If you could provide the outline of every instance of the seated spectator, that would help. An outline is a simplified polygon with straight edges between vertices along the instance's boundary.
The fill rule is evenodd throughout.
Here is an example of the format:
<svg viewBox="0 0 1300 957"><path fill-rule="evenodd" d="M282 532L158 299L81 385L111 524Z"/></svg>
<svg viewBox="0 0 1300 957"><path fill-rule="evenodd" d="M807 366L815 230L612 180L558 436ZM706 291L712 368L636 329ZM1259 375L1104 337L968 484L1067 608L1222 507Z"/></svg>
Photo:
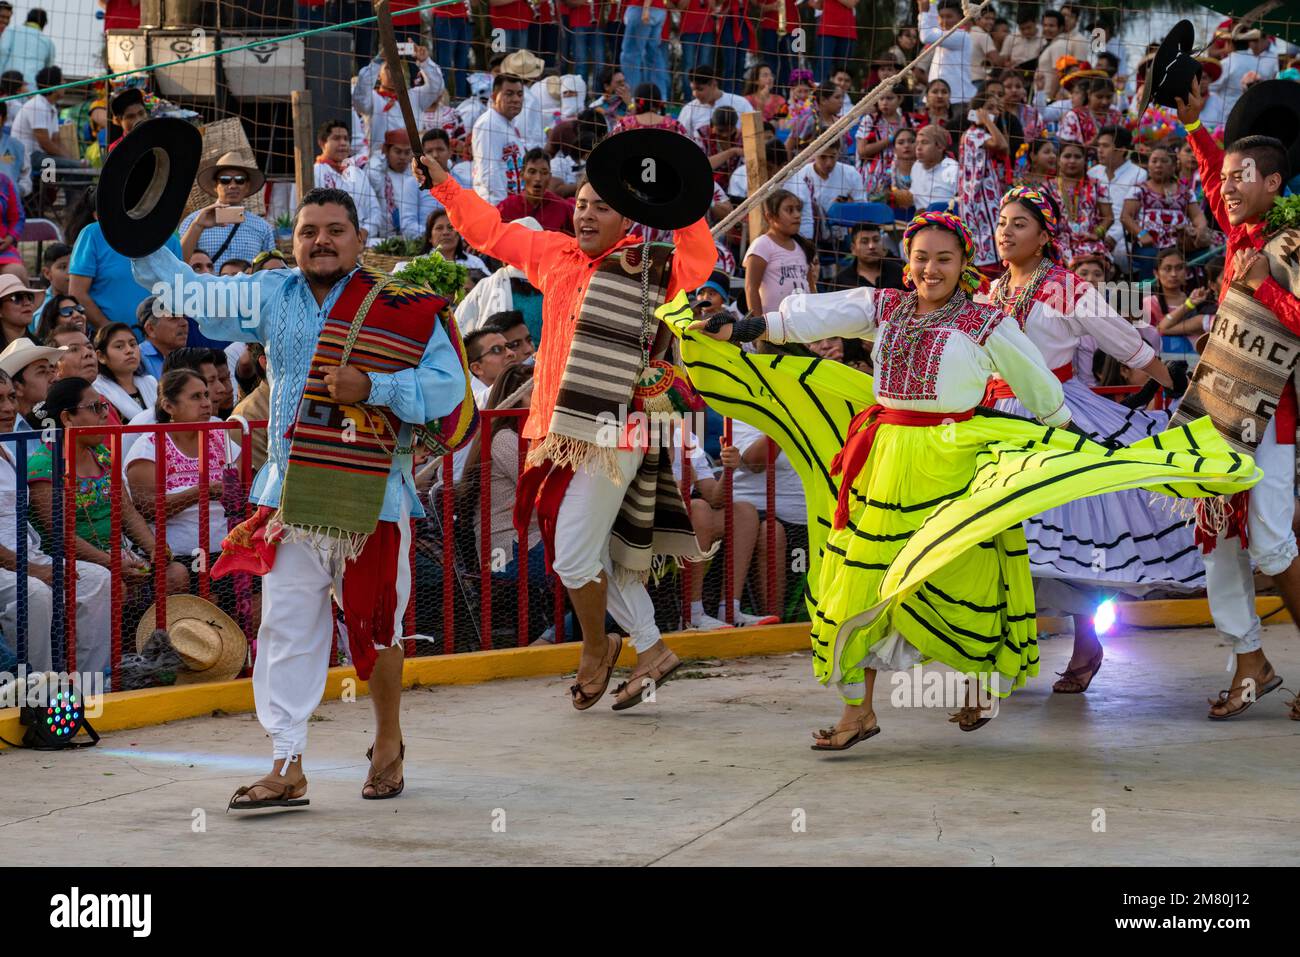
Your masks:
<svg viewBox="0 0 1300 957"><path fill-rule="evenodd" d="M523 313L518 310L510 310L493 314L482 327L483 330L501 334L504 338L507 349L515 355L520 365L531 365L535 350L534 339L525 321Z"/></svg>
<svg viewBox="0 0 1300 957"><path fill-rule="evenodd" d="M232 390L228 376L224 381L218 366L219 358L225 360L224 350L216 350L205 347L191 347L187 346L172 351L162 366L159 381L168 372L175 370L190 370L199 374L208 390L210 401L216 408L228 403ZM156 414L157 402L129 420L131 425L151 425L157 423ZM123 435L122 444L123 454L129 454L130 449L139 438L141 433ZM210 421L222 421L221 417L213 415Z"/></svg>
<svg viewBox="0 0 1300 957"><path fill-rule="evenodd" d="M368 167L370 182L379 200L381 216L380 236L384 238L395 236L418 238L425 222L418 219L420 190L416 176L412 169L412 149L407 132L401 129L390 129L385 135L380 158Z"/></svg>
<svg viewBox="0 0 1300 957"><path fill-rule="evenodd" d="M716 269L707 282L696 290L694 305L700 317L706 319L722 311L726 310L738 319L742 318L731 293L731 275Z"/></svg>
<svg viewBox="0 0 1300 957"><path fill-rule="evenodd" d="M1056 241L1063 260L1067 262L1076 256L1097 255L1109 258L1110 248L1115 240L1109 236L1113 221L1113 208L1104 183L1087 175L1087 151L1080 143L1066 141L1061 143L1058 156L1058 175L1045 187L1061 211L1063 229L1059 230Z"/></svg>
<svg viewBox="0 0 1300 957"><path fill-rule="evenodd" d="M754 109L761 113L765 122L775 123L788 113L788 104L785 98L775 92L775 76L770 66L761 62L749 68L746 73L741 93Z"/></svg>
<svg viewBox="0 0 1300 957"><path fill-rule="evenodd" d="M922 128L917 135L917 162L913 165L911 173L911 187L901 199L905 200L907 205L914 206L919 214L931 206L951 204L956 197L960 168L956 160L946 154L951 145L951 137L943 127L932 124Z"/></svg>
<svg viewBox="0 0 1300 957"><path fill-rule="evenodd" d="M107 569L113 569L111 470L112 458L102 433L78 432L73 438L76 467L75 551L79 558ZM67 378L53 384L45 401L35 411L41 422L47 419L64 428L107 426L109 405L85 379ZM139 554L129 548L120 549L120 573L128 588L144 594L136 597L147 605L152 576L151 561L156 545L154 535L127 495L120 498L120 521L123 534L140 549ZM52 486L52 446L41 444L29 459L28 480L32 513L42 537L42 547L48 552L54 517ZM169 561L166 574L169 593L185 593L189 584L188 568L178 561Z"/></svg>
<svg viewBox="0 0 1300 957"><path fill-rule="evenodd" d="M142 370L139 345L130 327L123 323L115 323L98 330L94 345L98 368L98 374L93 383L97 392L110 402L122 422L128 422L147 408L155 406L157 393L157 380Z"/></svg>
<svg viewBox="0 0 1300 957"><path fill-rule="evenodd" d="M744 159L744 150L739 127L739 117L733 108L723 106L714 111L711 121L700 134L699 139L713 169L715 182L721 186L725 186L736 168Z"/></svg>
<svg viewBox="0 0 1300 957"><path fill-rule="evenodd" d="M465 336L464 343L468 366L473 378L470 383L477 402L481 407L495 381L506 369L519 363L519 357L507 346L504 334L481 328Z"/></svg>
<svg viewBox="0 0 1300 957"><path fill-rule="evenodd" d="M29 331L34 313L35 297L39 291L27 287L22 279L14 275L0 275L0 341L0 347L6 347L19 338L32 338Z"/></svg>
<svg viewBox="0 0 1300 957"><path fill-rule="evenodd" d="M592 102L591 108L605 120L607 130L612 130L615 125L630 112L634 97L623 73L618 67L606 65L598 71L597 82L602 92L600 96Z"/></svg>
<svg viewBox="0 0 1300 957"><path fill-rule="evenodd" d="M30 195L32 184L30 156L25 146L9 131L8 116L8 103L0 99L0 156L0 171L14 182L20 195L24 197Z"/></svg>
<svg viewBox="0 0 1300 957"><path fill-rule="evenodd" d="M129 87L114 95L109 102L109 110L115 123L122 131L122 136L127 135L141 123L148 119L149 115L143 91L137 87ZM115 140L107 147L110 151L119 140Z"/></svg>
<svg viewBox="0 0 1300 957"><path fill-rule="evenodd" d="M1166 247L1158 252L1155 259L1156 288L1143 302L1143 314L1149 325L1158 331L1161 341L1156 347L1165 363L1182 360L1192 366L1198 357L1195 347L1196 340L1208 330L1215 314L1209 288L1201 286L1189 289L1187 266L1182 252L1177 247Z"/></svg>
<svg viewBox="0 0 1300 957"><path fill-rule="evenodd" d="M421 148L424 156L428 158L449 172L452 163L451 140L446 131L441 129L428 129L421 135ZM443 208L441 203L433 197L431 191L417 189L418 195L417 216L422 229L429 217L433 212Z"/></svg>
<svg viewBox="0 0 1300 957"><path fill-rule="evenodd" d="M832 83L827 82L819 85L814 94L814 109L800 116L790 127L789 148L796 153L807 146L840 118L845 93ZM851 162L855 152L854 134L847 129L840 137L837 149L837 160Z"/></svg>
<svg viewBox="0 0 1300 957"><path fill-rule="evenodd" d="M886 90L876 102L876 106L864 116L858 126L855 136L857 158L861 164L879 157L886 167L893 162L893 140L900 130L911 128L911 120L901 109L907 87L900 83Z"/></svg>
<svg viewBox="0 0 1300 957"><path fill-rule="evenodd" d="M136 314L137 327L143 331L144 338L140 345L142 370L156 379L162 378L164 362L173 351L186 347L189 323L185 316L174 314L163 309L163 301L158 297L150 296L139 304Z"/></svg>
<svg viewBox="0 0 1300 957"><path fill-rule="evenodd" d="M731 107L738 114L754 111L754 107L741 96L724 92L719 84L717 74L711 66L698 66L689 73L691 91L694 98L682 108L677 119L692 138L703 145L705 136L712 123L714 111L720 107Z"/></svg>
<svg viewBox="0 0 1300 957"><path fill-rule="evenodd" d="M902 262L885 256L880 225L872 223L861 223L854 226L851 232L851 251L855 260L836 275L833 284L837 289L863 287L897 289L903 289Z"/></svg>
<svg viewBox="0 0 1300 957"><path fill-rule="evenodd" d="M803 202L788 190L780 189L768 195L764 202L764 215L769 229L749 246L744 261L746 300L751 312L773 313L787 297L796 293L807 292L816 288L815 272L809 250L799 235L799 226L802 216Z"/></svg>
<svg viewBox="0 0 1300 957"><path fill-rule="evenodd" d="M226 431L175 431L164 433L166 542L172 553L183 558L200 558L206 554L201 540L199 500L201 494L200 477L200 442L206 443L208 458L208 535L206 555L211 558L220 551L220 544L228 529L225 512L221 501L223 472L238 456L238 446L228 441ZM191 369L176 369L165 374L158 387L155 415L157 423L201 423L211 421L213 409L203 377ZM125 456L124 472L133 502L152 518L156 491L156 435L149 433L141 436ZM192 578L186 583L192 588L198 583Z"/></svg>
<svg viewBox="0 0 1300 957"><path fill-rule="evenodd" d="M257 254L251 264L251 268L254 273L266 270L283 269L290 268L284 253L278 249L274 249Z"/></svg>
<svg viewBox="0 0 1300 957"><path fill-rule="evenodd" d="M18 243L22 235L26 219L26 215L17 185L6 173L0 171L0 274L13 274L26 284L28 276Z"/></svg>
<svg viewBox="0 0 1300 957"><path fill-rule="evenodd" d="M562 197L548 188L551 180L551 162L544 149L534 147L523 156L523 191L509 195L497 205L503 221L508 222L530 216L537 220L544 229L562 232L573 236L573 221L574 199Z"/></svg>
<svg viewBox="0 0 1300 957"><path fill-rule="evenodd" d="M253 271L252 263L247 260L231 258L223 264L218 273L221 276L244 275L251 274Z"/></svg>
<svg viewBox="0 0 1300 957"><path fill-rule="evenodd" d="M270 414L270 387L266 375L266 364L265 347L260 343L250 343L246 352L254 371L255 386L248 391L234 408L231 418L240 417L246 422L268 421ZM262 467L267 459L267 428L252 429L251 436L250 460L254 476Z"/></svg>
<svg viewBox="0 0 1300 957"><path fill-rule="evenodd" d="M664 112L665 104L662 91L654 83L641 83L636 87L633 111L615 124L611 132L616 133L645 127L652 128L661 127L688 136L687 131L678 120Z"/></svg>
<svg viewBox="0 0 1300 957"><path fill-rule="evenodd" d="M1061 119L1058 129L1058 139L1064 142L1074 142L1086 147L1093 146L1100 129L1109 126L1119 126L1123 121L1120 112L1112 107L1116 93L1112 81L1105 77L1079 78L1084 74L1096 71L1079 70L1073 79L1067 77L1062 85L1070 93L1076 83L1084 88L1084 107L1077 109L1072 109Z"/></svg>
<svg viewBox="0 0 1300 957"><path fill-rule="evenodd" d="M1028 143L1026 170L1018 176L1018 183L1046 189L1056 176L1059 156L1055 142L1044 137Z"/></svg>
<svg viewBox="0 0 1300 957"><path fill-rule="evenodd" d="M461 237L453 228L446 211L442 210L432 214L429 221L426 225L425 238L421 254L427 254L435 249L448 261L465 265L470 271L470 280L471 284L487 276L490 271L482 259L472 253Z"/></svg>
<svg viewBox="0 0 1300 957"><path fill-rule="evenodd" d="M84 333L89 329L85 309L72 295L62 294L47 298L36 323L35 339L46 343L50 335L58 326L68 324L77 325Z"/></svg>
<svg viewBox="0 0 1300 957"><path fill-rule="evenodd" d="M19 338L0 351L0 371L8 376L13 386L17 412L16 431L40 430L45 425L35 414L36 407L46 399L54 372L54 362L62 355L62 349L39 346L31 338Z"/></svg>
<svg viewBox="0 0 1300 957"><path fill-rule="evenodd" d="M814 218L814 233L818 252L834 252L835 240L826 219L831 206L838 202L862 202L866 200L866 193L861 175L851 165L839 161L843 151L831 143L815 157L812 163L800 170L787 184L787 188L811 205L811 211Z"/></svg>
<svg viewBox="0 0 1300 957"><path fill-rule="evenodd" d="M81 327L73 323L65 323L56 327L49 336L46 342L47 346L60 349L61 353L57 361L53 378L54 383L63 378L80 378L92 382L98 375L98 364L95 352L89 339Z"/></svg>
<svg viewBox="0 0 1300 957"><path fill-rule="evenodd" d="M382 227L381 220L382 215L376 194L364 170L360 169L352 160L351 135L346 125L338 120L326 120L317 131L317 143L320 151L313 168L314 187L340 189L348 193L356 207L360 226L366 234L368 246L377 244Z"/></svg>
<svg viewBox="0 0 1300 957"><path fill-rule="evenodd" d="M198 248L208 253L215 269L219 270L230 259L252 260L259 252L276 249L274 229L266 220L244 207L245 200L260 191L266 179L254 162L231 150L198 171L195 184L205 193L216 198L216 202L190 213L180 224L182 259L188 259Z"/></svg>
<svg viewBox="0 0 1300 957"><path fill-rule="evenodd" d="M947 81L941 78L934 78L926 84L923 109L912 115L912 125L919 130L931 125L936 125L948 131L951 137L955 123L952 112L951 89Z"/></svg>
<svg viewBox="0 0 1300 957"><path fill-rule="evenodd" d="M27 593L27 653L25 662L33 672L51 671L54 666L51 637L53 620L53 559L42 549L40 537L29 523L25 525L27 566L20 577L17 573L17 487L16 456L13 443L0 443L0 509L7 518L0 525L0 633L0 640L9 645L10 654L16 654L18 591L20 580ZM111 574L108 568L91 562L77 560L76 667L81 672L102 671L109 667L111 644ZM17 406L14 387L7 374L0 372L0 434L17 431Z"/></svg>
<svg viewBox="0 0 1300 957"><path fill-rule="evenodd" d="M76 155L75 147L67 147L58 140L59 121L57 103L63 94L58 90L29 97L18 111L12 127L12 134L25 148L30 158L31 169L42 170L45 159L52 159L58 169L81 169L87 164ZM36 75L36 87L42 90L59 87L63 82L62 71L57 65L43 67Z"/></svg>
<svg viewBox="0 0 1300 957"><path fill-rule="evenodd" d="M607 133L603 120L595 110L587 109L579 112L575 120L560 124L551 132L559 133L563 127L566 131L564 137L554 136L546 148L551 155L552 188L561 196L573 196L576 192L578 181L584 174L586 158L599 140Z"/></svg>
<svg viewBox="0 0 1300 957"><path fill-rule="evenodd" d="M188 263L195 272L199 274L212 274L214 270L213 262L211 256L207 253L200 249L193 252L188 259Z"/></svg>
<svg viewBox="0 0 1300 957"><path fill-rule="evenodd" d="M733 476L733 501L751 504L757 509L760 525L758 537L758 555L760 590L759 605L765 609L772 606L772 596L783 617L787 587L787 570L793 566L787 560L787 549L802 549L806 557L808 547L806 506L802 486L787 456L777 448L775 463L776 546L774 564L776 575L769 581L767 547L766 522L773 517L768 514L766 470L771 439L752 427L738 420L733 420L732 439L734 446L740 451L741 465Z"/></svg>
<svg viewBox="0 0 1300 957"><path fill-rule="evenodd" d="M1130 260L1140 279L1152 279L1155 272L1155 258L1158 251L1173 245L1188 251L1206 247L1211 239L1205 214L1193 198L1189 184L1177 179L1174 153L1162 144L1157 144L1151 151L1147 163L1148 178L1125 203L1121 218L1126 232L1137 239L1130 244Z"/></svg>
<svg viewBox="0 0 1300 957"><path fill-rule="evenodd" d="M31 7L23 24L9 26L0 37L0 70L15 70L21 73L26 84L44 88L47 84L38 79L40 71L55 65L55 44L42 33L49 21L45 11L38 7Z"/></svg>
<svg viewBox="0 0 1300 957"><path fill-rule="evenodd" d="M112 322L140 323L139 305L150 296L150 291L137 283L133 274L130 260L113 250L104 239L98 222L90 222L77 234L70 262L68 290L86 310L91 325L95 330ZM166 247L179 258L183 258L179 239L173 234L167 240Z"/></svg>
<svg viewBox="0 0 1300 957"><path fill-rule="evenodd" d="M703 600L704 582L708 561L685 563L684 574L689 575L689 607L684 626L692 630L711 631L739 626L777 623L779 618L748 614L741 611L740 601L750 570L758 535L758 511L752 503L736 501L732 505L732 537L721 546L732 549L732 624L727 624L725 608L719 605L716 617L705 612ZM725 537L726 508L724 483L717 478L700 442L692 435L688 455L691 467L693 495L689 498L691 520L701 548L706 552ZM722 448L721 462L724 468L738 469L742 463L739 452L733 445ZM682 449L676 442L672 448L674 475L679 485L683 482ZM720 550L714 560L723 561Z"/></svg>
<svg viewBox="0 0 1300 957"><path fill-rule="evenodd" d="M233 411L236 399L235 386L232 377L228 355L224 349L209 349L216 376L215 384L209 384L209 396L216 418L229 418Z"/></svg>
<svg viewBox="0 0 1300 957"><path fill-rule="evenodd" d="M42 292L42 296L34 304L34 315L38 316L48 300L52 296L63 296L69 294L69 263L71 255L71 247L62 243L52 243L44 248L41 263L41 275L48 285Z"/></svg>

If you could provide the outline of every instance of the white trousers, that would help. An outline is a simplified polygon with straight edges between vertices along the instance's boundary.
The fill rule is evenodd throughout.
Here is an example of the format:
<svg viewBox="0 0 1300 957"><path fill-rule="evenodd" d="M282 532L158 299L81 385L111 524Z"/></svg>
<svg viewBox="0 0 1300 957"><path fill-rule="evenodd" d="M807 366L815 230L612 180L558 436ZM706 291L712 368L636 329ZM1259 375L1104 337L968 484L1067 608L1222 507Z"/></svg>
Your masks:
<svg viewBox="0 0 1300 957"><path fill-rule="evenodd" d="M576 470L558 510L556 521L554 571L566 589L576 589L597 581L604 570L607 582L606 598L608 612L629 635L638 653L647 650L661 639L656 623L653 603L644 584L633 582L620 585L615 579L609 553L609 539L626 491L644 456L640 449L617 452L622 484L616 485L603 475L598 475L585 468Z"/></svg>
<svg viewBox="0 0 1300 957"><path fill-rule="evenodd" d="M343 583L332 576L327 555L316 546L299 543L283 543L278 547L273 567L263 578L263 610L252 682L258 719L272 739L275 760L301 754L306 749L308 720L322 699L331 655L334 617L331 592L342 601ZM401 533L396 586L397 598L394 627L394 643L400 642L411 583L409 520L404 516L398 523Z"/></svg>
<svg viewBox="0 0 1300 957"><path fill-rule="evenodd" d="M89 562L77 561L76 670L84 673L101 672L109 667L111 655L111 572L102 566ZM27 621L28 663L30 671L50 671L53 665L51 638L53 599L51 588L37 578L24 576L28 594ZM0 626L9 644L17 633L18 577L14 572L0 569ZM28 552L31 564L50 565L49 556Z"/></svg>
<svg viewBox="0 0 1300 957"><path fill-rule="evenodd" d="M1234 652L1241 655L1261 648L1261 623L1255 611L1255 593L1251 558L1263 574L1272 575L1285 570L1297 556L1297 543L1292 524L1296 506L1295 491L1295 445L1278 445L1274 423L1270 421L1256 451L1255 460L1263 471L1263 478L1249 493L1248 529L1249 551L1241 547L1239 539L1219 539L1214 549L1205 558L1207 590L1211 614L1217 629L1232 640Z"/></svg>

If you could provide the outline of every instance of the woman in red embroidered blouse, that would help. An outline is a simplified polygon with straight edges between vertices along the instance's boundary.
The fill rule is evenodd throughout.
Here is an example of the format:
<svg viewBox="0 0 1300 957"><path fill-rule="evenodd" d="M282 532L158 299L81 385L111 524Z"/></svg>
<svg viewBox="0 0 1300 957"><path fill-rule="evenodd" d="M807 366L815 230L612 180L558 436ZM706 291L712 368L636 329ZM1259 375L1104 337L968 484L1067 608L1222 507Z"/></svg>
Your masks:
<svg viewBox="0 0 1300 957"><path fill-rule="evenodd" d="M1126 201L1120 216L1126 232L1138 238L1130 253L1133 264L1141 279L1151 279L1154 275L1155 253L1165 246L1178 245L1186 251L1205 247L1209 242L1208 226L1204 213L1196 203L1188 186L1177 179L1175 155L1168 146L1155 145L1147 158L1148 180L1138 187L1137 194Z"/></svg>

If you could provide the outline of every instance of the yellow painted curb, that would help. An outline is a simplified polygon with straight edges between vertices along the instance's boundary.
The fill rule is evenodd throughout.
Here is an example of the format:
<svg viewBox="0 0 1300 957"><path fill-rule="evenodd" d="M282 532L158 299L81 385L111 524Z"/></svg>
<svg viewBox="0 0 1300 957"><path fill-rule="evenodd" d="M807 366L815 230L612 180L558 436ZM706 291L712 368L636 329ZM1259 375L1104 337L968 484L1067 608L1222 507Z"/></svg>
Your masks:
<svg viewBox="0 0 1300 957"><path fill-rule="evenodd" d="M1163 629L1208 627L1213 625L1207 598L1202 598L1176 599L1116 602L1117 623L1133 627L1151 629ZM1257 615L1267 624L1291 622L1291 617L1278 596L1257 596L1255 602Z"/></svg>

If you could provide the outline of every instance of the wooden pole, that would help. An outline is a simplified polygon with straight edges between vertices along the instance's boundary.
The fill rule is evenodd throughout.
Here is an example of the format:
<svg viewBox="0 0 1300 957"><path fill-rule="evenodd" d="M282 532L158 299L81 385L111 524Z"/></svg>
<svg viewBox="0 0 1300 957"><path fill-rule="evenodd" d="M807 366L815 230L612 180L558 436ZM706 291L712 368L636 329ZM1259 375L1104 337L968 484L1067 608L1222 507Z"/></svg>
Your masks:
<svg viewBox="0 0 1300 957"><path fill-rule="evenodd" d="M743 149L747 174L747 194L752 196L761 188L768 178L763 140L763 120L761 111L744 112L740 117ZM750 209L748 217L748 236L746 244L764 234L765 230L763 212L761 204L756 204Z"/></svg>
<svg viewBox="0 0 1300 957"><path fill-rule="evenodd" d="M295 179L298 203L314 187L314 162L316 153L312 112L312 99L310 90L292 90L291 95L291 105L293 121L295 165Z"/></svg>

